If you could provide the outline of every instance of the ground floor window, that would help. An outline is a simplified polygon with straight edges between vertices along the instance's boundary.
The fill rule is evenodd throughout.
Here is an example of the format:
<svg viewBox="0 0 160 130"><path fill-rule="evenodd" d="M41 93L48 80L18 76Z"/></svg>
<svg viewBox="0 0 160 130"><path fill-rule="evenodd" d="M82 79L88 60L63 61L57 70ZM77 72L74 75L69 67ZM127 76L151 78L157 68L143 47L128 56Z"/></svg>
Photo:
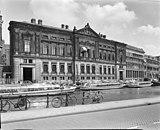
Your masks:
<svg viewBox="0 0 160 130"><path fill-rule="evenodd" d="M48 80L48 76L43 76L43 80Z"/></svg>
<svg viewBox="0 0 160 130"><path fill-rule="evenodd" d="M90 77L87 77L87 80L90 80Z"/></svg>
<svg viewBox="0 0 160 130"><path fill-rule="evenodd" d="M53 76L52 75L52 80L57 80L57 77Z"/></svg>
<svg viewBox="0 0 160 130"><path fill-rule="evenodd" d="M66 78L64 77L60 77L60 80L64 80Z"/></svg>
<svg viewBox="0 0 160 130"><path fill-rule="evenodd" d="M81 80L84 80L86 78L82 77L81 76Z"/></svg>
<svg viewBox="0 0 160 130"><path fill-rule="evenodd" d="M95 80L95 77L92 77L92 80Z"/></svg>

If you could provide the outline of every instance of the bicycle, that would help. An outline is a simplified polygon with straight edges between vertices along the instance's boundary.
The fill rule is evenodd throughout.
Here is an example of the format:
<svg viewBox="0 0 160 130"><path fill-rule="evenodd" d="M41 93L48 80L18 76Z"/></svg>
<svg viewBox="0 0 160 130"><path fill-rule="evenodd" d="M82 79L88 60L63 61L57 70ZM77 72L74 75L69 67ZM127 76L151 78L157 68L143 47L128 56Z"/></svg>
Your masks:
<svg viewBox="0 0 160 130"><path fill-rule="evenodd" d="M18 108L20 110L26 110L30 108L30 102L27 97L23 97L22 96L18 97L18 100L16 101L13 99L9 99L9 97L6 99L1 99L0 102L0 109L2 112L6 112L10 110L11 110L11 106L12 104L14 108Z"/></svg>
<svg viewBox="0 0 160 130"><path fill-rule="evenodd" d="M103 97L102 92L98 91L94 92L93 91L91 92L90 90L89 92L85 93L87 92L83 93L83 97L82 100L83 100L82 104L86 104L95 103L99 103L103 101ZM86 96L86 94L87 94L87 95Z"/></svg>
<svg viewBox="0 0 160 130"><path fill-rule="evenodd" d="M91 96L92 102L93 103L99 103L103 102L103 98L104 99L101 91L97 91L93 94L95 94L92 98Z"/></svg>
<svg viewBox="0 0 160 130"><path fill-rule="evenodd" d="M64 95L62 94L59 96L54 97L51 102L52 106L52 107L57 108L68 105L76 105L77 101L77 100L76 96L72 95L68 93ZM67 96L68 99L66 99Z"/></svg>

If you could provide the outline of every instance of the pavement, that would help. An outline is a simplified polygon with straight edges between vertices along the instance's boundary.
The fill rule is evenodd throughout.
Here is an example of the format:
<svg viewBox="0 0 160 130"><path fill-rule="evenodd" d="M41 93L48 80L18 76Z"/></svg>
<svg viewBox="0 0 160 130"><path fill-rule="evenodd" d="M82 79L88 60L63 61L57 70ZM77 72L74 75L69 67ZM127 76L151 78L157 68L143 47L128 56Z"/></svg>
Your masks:
<svg viewBox="0 0 160 130"><path fill-rule="evenodd" d="M110 110L117 109L121 109L131 107L141 106L156 104L160 104L160 95L159 97L149 98L138 99L126 100L117 101L105 102L96 104L78 105L65 107L57 108L52 108L36 109L32 109L24 111L15 111L3 113L1 113L1 118L2 124L4 124L18 122L29 120L34 120L39 119L52 117L63 116L74 114L79 114L93 112Z"/></svg>

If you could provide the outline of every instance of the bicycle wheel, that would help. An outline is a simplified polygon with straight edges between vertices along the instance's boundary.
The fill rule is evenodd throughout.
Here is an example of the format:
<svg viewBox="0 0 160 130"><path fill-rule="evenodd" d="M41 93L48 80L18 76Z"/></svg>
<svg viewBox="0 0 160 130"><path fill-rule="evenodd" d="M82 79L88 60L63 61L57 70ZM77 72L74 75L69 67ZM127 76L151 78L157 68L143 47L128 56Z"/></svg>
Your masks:
<svg viewBox="0 0 160 130"><path fill-rule="evenodd" d="M53 98L51 102L52 106L52 107L57 108L61 107L62 105L62 100L58 97L54 97L56 98Z"/></svg>
<svg viewBox="0 0 160 130"><path fill-rule="evenodd" d="M0 111L2 112L6 112L10 110L10 104L8 100L4 100L0 101Z"/></svg>
<svg viewBox="0 0 160 130"><path fill-rule="evenodd" d="M19 99L17 104L19 109L22 110L26 110L30 108L30 101L26 98L22 98L20 99ZM21 101L20 102L20 100L21 100Z"/></svg>
<svg viewBox="0 0 160 130"><path fill-rule="evenodd" d="M77 100L76 96L68 96L68 105L76 105L77 104Z"/></svg>
<svg viewBox="0 0 160 130"><path fill-rule="evenodd" d="M98 95L97 102L98 103L104 102L103 101L103 96L102 95Z"/></svg>

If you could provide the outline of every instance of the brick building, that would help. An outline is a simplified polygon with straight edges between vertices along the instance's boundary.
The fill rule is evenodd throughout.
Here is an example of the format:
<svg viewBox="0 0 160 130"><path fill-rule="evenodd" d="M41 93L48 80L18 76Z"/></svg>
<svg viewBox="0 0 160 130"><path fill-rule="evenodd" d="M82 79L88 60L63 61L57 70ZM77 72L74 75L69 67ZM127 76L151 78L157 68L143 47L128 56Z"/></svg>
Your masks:
<svg viewBox="0 0 160 130"><path fill-rule="evenodd" d="M46 26L42 24L42 20L38 20L37 24L35 19L31 19L31 23L23 22L11 21L9 26L10 36L10 60L12 67L12 76L15 81L26 80L36 81L45 80L49 81L86 80L106 80L125 79L126 75L126 44L106 39L106 36L101 34L97 34L90 26L88 23L85 27L77 30L75 26L73 30L70 30L68 25L61 24L61 28Z"/></svg>

